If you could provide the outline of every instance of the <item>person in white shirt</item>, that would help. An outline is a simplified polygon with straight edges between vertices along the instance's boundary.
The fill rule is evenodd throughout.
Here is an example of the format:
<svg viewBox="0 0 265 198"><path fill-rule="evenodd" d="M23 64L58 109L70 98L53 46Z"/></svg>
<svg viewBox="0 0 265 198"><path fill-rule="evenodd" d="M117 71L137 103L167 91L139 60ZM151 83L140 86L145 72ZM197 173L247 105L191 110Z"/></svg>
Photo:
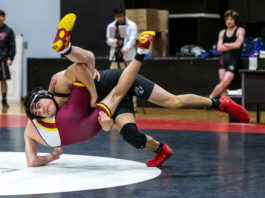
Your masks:
<svg viewBox="0 0 265 198"><path fill-rule="evenodd" d="M109 59L111 62L110 69L114 69L118 68L125 69L125 68L130 62L134 57L136 53L135 45L137 37L137 25L131 20L126 17L125 9L123 8L114 8L113 11L115 19L114 21L108 24L106 34L107 39L106 41L107 43L110 47ZM136 112L137 110L137 98L135 95L133 98L134 108ZM119 27L123 27L121 28L119 30Z"/></svg>
<svg viewBox="0 0 265 198"><path fill-rule="evenodd" d="M136 53L135 45L137 37L137 27L135 23L127 18L125 13L125 9L121 8L115 8L113 11L115 19L113 22L109 23L107 27L106 34L107 39L106 41L110 48L109 60L111 61L110 69L119 68L120 68L124 69L134 57Z"/></svg>

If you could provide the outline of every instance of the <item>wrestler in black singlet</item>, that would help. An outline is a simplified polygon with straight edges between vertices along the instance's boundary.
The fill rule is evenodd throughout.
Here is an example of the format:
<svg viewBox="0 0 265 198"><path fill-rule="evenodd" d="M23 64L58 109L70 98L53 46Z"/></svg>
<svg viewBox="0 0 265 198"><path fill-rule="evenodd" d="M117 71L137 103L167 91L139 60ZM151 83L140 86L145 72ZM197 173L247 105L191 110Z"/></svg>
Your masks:
<svg viewBox="0 0 265 198"><path fill-rule="evenodd" d="M223 68L235 74L238 68L238 63L240 58L241 52L241 51L242 45L240 49L236 49L223 52L223 59L224 65L221 65L220 68ZM237 38L237 34L238 28L236 28L232 36L228 38L226 34L227 30L225 30L223 38L223 43L230 43L235 42Z"/></svg>
<svg viewBox="0 0 265 198"><path fill-rule="evenodd" d="M151 81L140 75L137 75L135 82L119 105L116 110L112 117L114 118L118 115L124 113L134 113L134 107L132 99L132 96L139 96L144 98L147 100L150 96L153 90L155 84ZM121 74L123 70L121 69L112 69L110 70L104 70L100 71L101 79L100 77L100 82L95 81L97 91L98 95L98 102L103 100L117 84Z"/></svg>

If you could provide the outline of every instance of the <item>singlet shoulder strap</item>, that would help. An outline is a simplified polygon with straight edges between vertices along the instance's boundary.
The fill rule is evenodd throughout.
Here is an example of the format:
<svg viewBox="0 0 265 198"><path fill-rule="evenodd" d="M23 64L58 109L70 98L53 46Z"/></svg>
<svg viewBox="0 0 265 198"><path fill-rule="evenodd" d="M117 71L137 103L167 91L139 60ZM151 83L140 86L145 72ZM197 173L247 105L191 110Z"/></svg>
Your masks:
<svg viewBox="0 0 265 198"><path fill-rule="evenodd" d="M223 38L227 37L226 33L227 31L227 29L225 29L223 36Z"/></svg>
<svg viewBox="0 0 265 198"><path fill-rule="evenodd" d="M237 32L239 28L240 27L237 27L234 32L233 35L234 36L236 36Z"/></svg>
<svg viewBox="0 0 265 198"><path fill-rule="evenodd" d="M70 93L67 94L63 93L59 93L55 92L54 95L54 96L61 97L69 97L70 95Z"/></svg>

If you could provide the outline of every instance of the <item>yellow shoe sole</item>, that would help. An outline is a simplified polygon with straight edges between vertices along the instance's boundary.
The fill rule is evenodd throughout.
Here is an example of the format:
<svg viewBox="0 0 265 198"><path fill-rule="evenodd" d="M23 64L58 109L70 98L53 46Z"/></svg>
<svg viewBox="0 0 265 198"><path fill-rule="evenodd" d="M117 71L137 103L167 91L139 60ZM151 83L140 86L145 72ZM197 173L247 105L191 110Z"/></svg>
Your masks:
<svg viewBox="0 0 265 198"><path fill-rule="evenodd" d="M141 33L141 37L139 38L139 42L143 44L144 44L149 40L145 37L148 37L150 35L155 36L155 32L153 31L145 31Z"/></svg>
<svg viewBox="0 0 265 198"><path fill-rule="evenodd" d="M61 20L58 25L58 29L62 29L63 27L66 31L70 31L72 30L76 19L76 15L72 13L68 13L70 14L65 15Z"/></svg>
<svg viewBox="0 0 265 198"><path fill-rule="evenodd" d="M63 47L63 42L60 40L58 40L58 41L52 44L52 49L57 52Z"/></svg>
<svg viewBox="0 0 265 198"><path fill-rule="evenodd" d="M66 47L61 39L62 39L64 38L66 34L68 34L65 39L67 42L66 41L65 45L69 43L70 35L66 32L70 32L73 28L75 23L76 17L76 15L72 13L68 13L70 14L65 15L61 20L58 25L58 40L52 44L52 48L53 50L58 52L59 51L64 47Z"/></svg>
<svg viewBox="0 0 265 198"><path fill-rule="evenodd" d="M141 33L141 35L145 35L148 34L154 36L155 36L155 32L153 31L145 31Z"/></svg>

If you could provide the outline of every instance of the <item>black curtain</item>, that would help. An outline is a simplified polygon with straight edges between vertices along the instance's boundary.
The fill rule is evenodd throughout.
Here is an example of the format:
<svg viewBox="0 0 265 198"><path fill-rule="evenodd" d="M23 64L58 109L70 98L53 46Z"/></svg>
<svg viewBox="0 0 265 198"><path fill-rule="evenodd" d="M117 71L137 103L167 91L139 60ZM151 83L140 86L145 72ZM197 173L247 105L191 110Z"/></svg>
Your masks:
<svg viewBox="0 0 265 198"><path fill-rule="evenodd" d="M229 3L229 7L239 12L240 16L240 18L243 22L248 23L265 22L265 1L263 0L230 0Z"/></svg>
<svg viewBox="0 0 265 198"><path fill-rule="evenodd" d="M265 39L265 0L229 0L229 8L232 9L236 10L238 13L239 11L240 19L246 29L246 36L249 37L260 37L264 39Z"/></svg>
<svg viewBox="0 0 265 198"><path fill-rule="evenodd" d="M114 20L113 13L113 8L123 5L123 0L65 0L61 0L61 17L68 13L72 12L77 15L77 20L72 34L71 41L72 44L92 51L97 56L107 56L109 52L109 47L106 43L106 28L109 23Z"/></svg>

